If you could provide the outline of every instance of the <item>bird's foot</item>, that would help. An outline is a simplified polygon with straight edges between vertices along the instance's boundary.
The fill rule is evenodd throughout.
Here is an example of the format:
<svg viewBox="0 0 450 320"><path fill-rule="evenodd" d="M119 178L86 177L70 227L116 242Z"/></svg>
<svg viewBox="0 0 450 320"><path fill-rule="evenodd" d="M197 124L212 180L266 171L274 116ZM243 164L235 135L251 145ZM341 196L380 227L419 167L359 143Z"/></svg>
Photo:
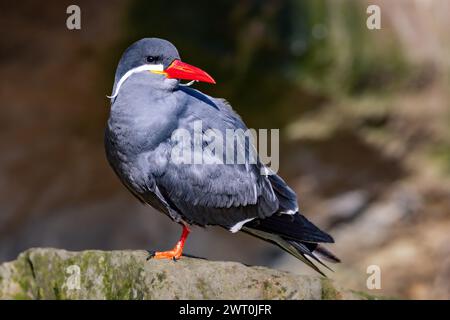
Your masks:
<svg viewBox="0 0 450 320"><path fill-rule="evenodd" d="M180 241L172 250L159 252L160 251L148 251L149 254L146 260L148 261L149 260L153 258L156 259L170 259L174 261L176 261L181 258L182 254L182 247Z"/></svg>
<svg viewBox="0 0 450 320"><path fill-rule="evenodd" d="M183 225L183 231L180 239L172 250L160 252L158 251L148 251L149 255L147 258L147 261L153 258L156 259L171 259L174 261L176 261L181 258L184 245L187 237L190 231L188 227L185 225Z"/></svg>

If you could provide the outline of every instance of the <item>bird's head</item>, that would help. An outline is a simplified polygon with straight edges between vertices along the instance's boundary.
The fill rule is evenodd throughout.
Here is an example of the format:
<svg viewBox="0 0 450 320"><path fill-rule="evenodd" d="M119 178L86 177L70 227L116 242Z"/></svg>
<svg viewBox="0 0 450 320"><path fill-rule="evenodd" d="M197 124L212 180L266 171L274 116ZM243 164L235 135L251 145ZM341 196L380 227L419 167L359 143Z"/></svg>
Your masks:
<svg viewBox="0 0 450 320"><path fill-rule="evenodd" d="M179 54L175 46L167 40L155 38L144 38L134 43L126 49L121 58L116 71L114 88L112 97L117 96L122 85L128 78L137 73L145 72L148 76L149 82L158 83L173 83L173 81L164 81L167 79L175 79L177 83L181 80L200 81L215 84L215 80L208 74L204 71L194 66L188 64L181 61Z"/></svg>

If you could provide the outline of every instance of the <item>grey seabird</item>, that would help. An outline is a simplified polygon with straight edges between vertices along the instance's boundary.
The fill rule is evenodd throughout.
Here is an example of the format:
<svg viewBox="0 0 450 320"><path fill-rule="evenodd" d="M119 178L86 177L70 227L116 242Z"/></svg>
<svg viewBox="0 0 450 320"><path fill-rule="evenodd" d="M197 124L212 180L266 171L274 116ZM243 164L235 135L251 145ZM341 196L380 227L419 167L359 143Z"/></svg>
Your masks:
<svg viewBox="0 0 450 320"><path fill-rule="evenodd" d="M150 252L150 257L161 259L177 259L181 257L184 244L192 225L204 226L217 225L233 232L241 231L277 245L319 272L322 273L313 262L317 262L325 266L321 260L339 262L338 258L320 244L334 242L333 238L310 222L299 212L296 194L277 174L261 174L266 167L258 160L253 162L248 161L247 150L255 148L250 144L243 148L237 148L236 153L244 153L245 163L225 163L217 160L214 153L203 154L209 161L200 164L174 161L174 148L179 146L179 139L175 139L174 133L182 129L189 133L193 133L193 122L201 121L203 131L210 129L225 135L227 129L247 129L244 123L225 100L211 97L182 84L180 80L199 81L215 83L214 79L204 71L181 61L176 47L166 40L155 38L145 38L134 43L124 52L117 67L111 99L111 107L105 135L105 144L107 159L120 180L136 198L162 212L183 227L182 237L172 250L161 252ZM195 141L187 141L183 147L194 148ZM202 146L208 145L208 141L202 141Z"/></svg>

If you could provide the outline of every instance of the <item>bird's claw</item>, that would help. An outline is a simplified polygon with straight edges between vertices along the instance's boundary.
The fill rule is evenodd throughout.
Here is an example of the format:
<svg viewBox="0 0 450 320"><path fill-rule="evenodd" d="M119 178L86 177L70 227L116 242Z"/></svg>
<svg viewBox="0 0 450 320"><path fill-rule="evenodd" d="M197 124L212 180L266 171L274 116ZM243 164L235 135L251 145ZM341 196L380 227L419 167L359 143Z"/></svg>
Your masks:
<svg viewBox="0 0 450 320"><path fill-rule="evenodd" d="M146 261L150 261L149 260L156 257L156 253L157 253L156 251L148 250L146 250L148 254L147 259L146 257ZM175 261L173 262L177 262L181 257L181 254L180 256L176 256L170 257L170 260Z"/></svg>
<svg viewBox="0 0 450 320"><path fill-rule="evenodd" d="M154 258L156 253L155 251L147 250L146 250L148 254L147 259L146 257L146 261L148 261L153 258Z"/></svg>

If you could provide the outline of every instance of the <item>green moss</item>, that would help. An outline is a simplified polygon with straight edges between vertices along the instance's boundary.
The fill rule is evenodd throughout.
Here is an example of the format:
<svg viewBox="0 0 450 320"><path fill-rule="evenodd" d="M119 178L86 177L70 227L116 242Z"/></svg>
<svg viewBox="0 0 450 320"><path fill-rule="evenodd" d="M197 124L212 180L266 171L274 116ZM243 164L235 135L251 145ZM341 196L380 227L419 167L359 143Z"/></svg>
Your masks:
<svg viewBox="0 0 450 320"><path fill-rule="evenodd" d="M157 274L157 277L160 282L164 281L167 277L165 272L161 272Z"/></svg>
<svg viewBox="0 0 450 320"><path fill-rule="evenodd" d="M196 286L198 290L199 290L201 294L203 299L209 299L209 290L210 292L207 282L203 279L201 278L197 280Z"/></svg>
<svg viewBox="0 0 450 320"><path fill-rule="evenodd" d="M36 291L34 290L35 286L34 271L30 262L28 253L22 253L14 265L15 272L12 277L12 281L18 284L22 291L21 293L15 295L13 299L29 299L36 296Z"/></svg>
<svg viewBox="0 0 450 320"><path fill-rule="evenodd" d="M15 300L31 300L31 299L26 293L22 292L18 293L14 295L13 295L12 299Z"/></svg>
<svg viewBox="0 0 450 320"><path fill-rule="evenodd" d="M270 290L271 286L270 282L266 280L266 281L263 282L263 289L266 290Z"/></svg>
<svg viewBox="0 0 450 320"><path fill-rule="evenodd" d="M233 283L229 273L230 268L229 263L187 261L174 268L163 265L159 262L147 266L139 253L87 251L78 253L67 252L62 250L44 249L34 249L22 255L14 262L5 266L0 266L0 273L6 268L3 281L7 281L6 291L10 288L14 291L0 293L2 297L13 299L148 299L168 298L215 299L222 297L239 297L240 288L245 288L246 296L261 299L289 299L297 297L296 293L306 289L305 297L318 298L315 291L309 290L310 281L302 281L302 285L298 286L291 276L287 278L281 273L270 271L260 268L251 269L241 265L235 272L248 272L246 280ZM195 270L198 266L211 268L217 278L223 277L224 287L217 291L211 288L217 284L215 279L214 285L210 282L209 277L195 277ZM81 270L81 289L70 290L67 286L68 275L67 268L72 265L78 265ZM343 298L328 280L322 280L322 298L327 299ZM172 282L175 275L192 286L185 291ZM194 269L194 274L184 279L180 272L185 268ZM2 282L1 288L5 287Z"/></svg>
<svg viewBox="0 0 450 320"><path fill-rule="evenodd" d="M58 286L54 286L53 288L53 292L55 297L55 299L60 300L61 300L62 296L61 298L60 288L59 290Z"/></svg>
<svg viewBox="0 0 450 320"><path fill-rule="evenodd" d="M270 300L277 299L286 299L287 297L288 289L282 285L279 281L275 281L273 282L269 280L265 280L262 285L263 287L263 295L264 299Z"/></svg>
<svg viewBox="0 0 450 320"><path fill-rule="evenodd" d="M68 290L63 288L67 278L66 269L69 265L76 264L73 260L67 259L69 260L61 259L55 252L45 252L35 251L28 258L36 285L38 288L35 293L37 299L45 298L48 299L68 299L66 292Z"/></svg>
<svg viewBox="0 0 450 320"><path fill-rule="evenodd" d="M355 295L365 300L378 300L378 298L374 296L368 294L362 291L356 291L352 290L351 292Z"/></svg>
<svg viewBox="0 0 450 320"><path fill-rule="evenodd" d="M102 292L106 298L111 300L130 299L143 299L147 292L146 292L144 288L138 288L140 283L143 283L142 275L144 270L136 260L132 258L118 266L111 256L105 256L97 263L98 270L103 276L102 280L103 284ZM159 282L164 280L166 276L163 272L157 275L157 279L162 279Z"/></svg>
<svg viewBox="0 0 450 320"><path fill-rule="evenodd" d="M368 300L396 300L399 298L388 296L384 296L368 294L368 293L362 291L350 290L353 294L363 299Z"/></svg>
<svg viewBox="0 0 450 320"><path fill-rule="evenodd" d="M429 159L433 162L437 164L442 173L446 175L450 175L450 142L446 141L443 141L428 147L427 154Z"/></svg>
<svg viewBox="0 0 450 320"><path fill-rule="evenodd" d="M322 289L321 296L322 300L340 300L341 296L334 286L331 280L324 278L321 281Z"/></svg>

